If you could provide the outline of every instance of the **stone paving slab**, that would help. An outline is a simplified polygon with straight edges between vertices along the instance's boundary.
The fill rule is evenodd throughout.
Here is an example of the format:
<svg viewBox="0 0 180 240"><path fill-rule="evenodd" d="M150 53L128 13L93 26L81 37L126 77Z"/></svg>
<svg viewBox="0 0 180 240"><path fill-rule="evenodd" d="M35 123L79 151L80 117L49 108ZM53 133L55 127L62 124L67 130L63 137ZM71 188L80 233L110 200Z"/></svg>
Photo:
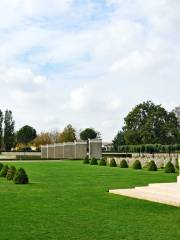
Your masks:
<svg viewBox="0 0 180 240"><path fill-rule="evenodd" d="M174 206L180 207L180 184L176 183L163 183L161 184L149 184L148 186L142 187L137 187L130 189L119 189L109 190L109 192L115 194L130 197L145 200L166 204Z"/></svg>

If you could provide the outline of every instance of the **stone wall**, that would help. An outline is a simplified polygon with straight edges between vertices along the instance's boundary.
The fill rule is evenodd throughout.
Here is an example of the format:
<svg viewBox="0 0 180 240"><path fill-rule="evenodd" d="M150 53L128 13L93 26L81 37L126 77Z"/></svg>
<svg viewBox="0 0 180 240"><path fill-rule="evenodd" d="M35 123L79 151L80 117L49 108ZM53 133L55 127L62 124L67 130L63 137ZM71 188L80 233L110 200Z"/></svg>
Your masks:
<svg viewBox="0 0 180 240"><path fill-rule="evenodd" d="M88 141L81 141L57 144L45 145L41 146L41 158L44 159L83 159L87 156L91 157L90 158L94 157L97 158L101 158L102 156L102 141L100 140L90 140Z"/></svg>

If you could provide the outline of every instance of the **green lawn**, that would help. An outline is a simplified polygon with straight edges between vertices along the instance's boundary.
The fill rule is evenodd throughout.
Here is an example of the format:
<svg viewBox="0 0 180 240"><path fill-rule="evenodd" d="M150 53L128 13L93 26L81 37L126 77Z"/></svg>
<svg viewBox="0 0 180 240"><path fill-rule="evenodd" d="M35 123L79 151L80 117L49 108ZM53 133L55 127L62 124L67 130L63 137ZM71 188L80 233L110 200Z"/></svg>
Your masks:
<svg viewBox="0 0 180 240"><path fill-rule="evenodd" d="M149 172L145 170L138 170L93 166L85 165L80 161L66 161L62 162L52 162L12 163L17 167L23 167L26 169L32 184L24 185L16 185L4 179L0 178L0 240L46 240L50 239L67 240L75 239L80 240L117 240L141 240L146 239L161 240L176 240L180 239L180 209L175 207L114 195L107 192L108 189L117 188L123 188L146 185L155 182L169 182L176 181L176 174L166 174L162 171L156 172Z"/></svg>

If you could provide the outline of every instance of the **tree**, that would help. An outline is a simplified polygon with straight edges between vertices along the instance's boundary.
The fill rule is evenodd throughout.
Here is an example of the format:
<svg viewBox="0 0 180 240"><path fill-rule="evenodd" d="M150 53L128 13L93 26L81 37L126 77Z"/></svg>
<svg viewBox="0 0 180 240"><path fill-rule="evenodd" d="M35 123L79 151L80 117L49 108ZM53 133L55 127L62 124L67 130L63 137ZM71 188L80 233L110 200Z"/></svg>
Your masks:
<svg viewBox="0 0 180 240"><path fill-rule="evenodd" d="M175 108L175 110L174 108L172 112L175 113L176 117L177 117L179 122L180 122L180 106L178 107Z"/></svg>
<svg viewBox="0 0 180 240"><path fill-rule="evenodd" d="M14 145L15 141L14 124L15 124L13 119L12 112L10 110L6 110L5 112L4 123L4 143L5 149L6 151L10 151L11 149Z"/></svg>
<svg viewBox="0 0 180 240"><path fill-rule="evenodd" d="M168 113L161 105L156 105L150 101L142 103L138 105L129 113L125 119L125 125L123 129L124 131L124 136L126 144L148 144L152 143L163 144L173 144L177 143L178 139L178 134L180 130L180 126L177 118L173 112Z"/></svg>
<svg viewBox="0 0 180 240"><path fill-rule="evenodd" d="M37 148L41 146L42 145L51 144L53 143L51 137L50 133L48 132L41 132L33 141L33 143Z"/></svg>
<svg viewBox="0 0 180 240"><path fill-rule="evenodd" d="M95 139L96 138L98 134L97 131L96 131L92 128L88 128L84 129L82 132L81 130L80 136L81 140Z"/></svg>
<svg viewBox="0 0 180 240"><path fill-rule="evenodd" d="M67 124L67 128L66 126L61 134L60 132L59 140L61 143L66 142L72 142L76 140L76 131L72 126L70 123L68 126Z"/></svg>
<svg viewBox="0 0 180 240"><path fill-rule="evenodd" d="M26 145L30 142L36 138L37 134L36 135L36 131L33 127L26 125L22 127L17 133L17 143L21 143Z"/></svg>
<svg viewBox="0 0 180 240"><path fill-rule="evenodd" d="M113 142L112 140L113 146L115 151L118 151L118 146L125 145L124 132L122 131L118 131L117 135L115 136Z"/></svg>
<svg viewBox="0 0 180 240"><path fill-rule="evenodd" d="M2 148L3 138L3 114L1 110L0 111L0 150Z"/></svg>

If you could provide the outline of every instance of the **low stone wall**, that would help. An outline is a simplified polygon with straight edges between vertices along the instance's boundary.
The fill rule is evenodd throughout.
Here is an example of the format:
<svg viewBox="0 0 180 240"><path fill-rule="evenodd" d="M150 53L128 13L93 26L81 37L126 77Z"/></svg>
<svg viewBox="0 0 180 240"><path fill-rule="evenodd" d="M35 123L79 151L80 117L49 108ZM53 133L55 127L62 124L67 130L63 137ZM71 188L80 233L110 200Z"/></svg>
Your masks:
<svg viewBox="0 0 180 240"><path fill-rule="evenodd" d="M138 154L134 154L133 153L132 158L127 158L113 157L107 157L106 159L108 164L112 158L114 158L118 166L119 164L120 166L120 162L124 159L128 162L129 166L132 166L134 161L138 159L141 163L143 167L147 165L149 161L154 160L158 168L164 167L165 166L167 162L171 160L174 165L175 165L176 161L177 157L178 158L177 154L171 154L171 156L168 155L170 154L155 154L154 158L151 154L147 154L146 156L139 156Z"/></svg>

